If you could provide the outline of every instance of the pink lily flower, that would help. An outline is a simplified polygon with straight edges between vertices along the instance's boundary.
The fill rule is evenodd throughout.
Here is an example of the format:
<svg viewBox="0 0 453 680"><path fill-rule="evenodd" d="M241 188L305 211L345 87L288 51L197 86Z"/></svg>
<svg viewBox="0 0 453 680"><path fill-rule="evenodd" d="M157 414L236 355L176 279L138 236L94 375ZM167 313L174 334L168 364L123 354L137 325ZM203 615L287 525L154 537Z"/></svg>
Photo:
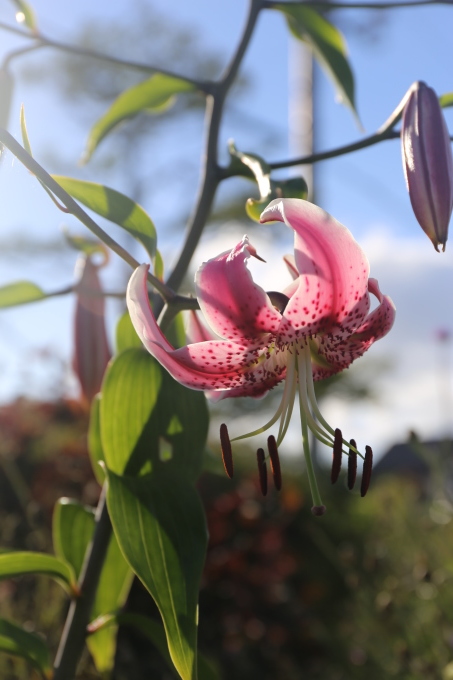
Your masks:
<svg viewBox="0 0 453 680"><path fill-rule="evenodd" d="M181 383L189 388L207 391L209 396L218 399L242 396L260 397L281 382L285 382L282 398L275 414L265 425L236 439L259 435L280 420L277 440L269 436L268 445L273 469L277 449L285 435L291 418L296 392L299 398L303 445L314 503L313 514L322 514L325 509L321 501L310 456L308 434L309 428L319 440L334 449L334 457L340 455L344 445L349 446L324 419L316 402L313 381L330 376L346 368L389 331L394 321L395 309L391 299L381 294L377 281L368 278L369 266L365 255L348 230L320 208L306 201L295 199L278 199L271 202L261 215L261 222L282 221L295 232L294 258L285 258L294 280L282 293L266 292L253 281L246 264L250 256L259 257L246 236L233 248L202 264L195 275L195 285L200 308L210 329L199 323L195 325L192 336L199 341L175 350L160 331L149 303L146 278L148 266L143 264L132 274L127 291L127 303L133 324L146 349ZM226 428L222 425L221 435L225 467L232 474L231 447ZM370 313L370 293L377 298L379 305ZM261 448L259 457L260 477L262 465Z"/></svg>

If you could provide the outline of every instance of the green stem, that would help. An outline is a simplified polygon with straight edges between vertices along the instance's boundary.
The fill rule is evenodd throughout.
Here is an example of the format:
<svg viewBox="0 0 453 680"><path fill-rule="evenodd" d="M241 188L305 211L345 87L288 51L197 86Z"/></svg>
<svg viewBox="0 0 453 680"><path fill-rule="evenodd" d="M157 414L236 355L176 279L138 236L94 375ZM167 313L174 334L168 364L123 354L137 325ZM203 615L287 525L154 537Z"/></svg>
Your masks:
<svg viewBox="0 0 453 680"><path fill-rule="evenodd" d="M200 188L193 213L189 221L186 238L178 260L167 281L171 289L178 290L186 273L207 221L219 182L222 178L218 162L218 142L224 104L229 90L236 76L252 35L260 11L263 5L263 0L249 0L249 11L245 27L239 43L230 63L217 83L212 86L211 93L208 97L206 111L206 137L203 168L201 178ZM163 305L159 302L155 313L160 314Z"/></svg>
<svg viewBox="0 0 453 680"><path fill-rule="evenodd" d="M300 412L302 431L303 450L305 459L308 478L314 506L321 507L323 505L318 487L310 450L308 426L307 424L306 415L303 408L301 399L299 399Z"/></svg>
<svg viewBox="0 0 453 680"><path fill-rule="evenodd" d="M80 596L74 599L71 603L55 660L53 680L72 680L75 676L77 665L85 643L86 633L100 575L107 551L112 532L112 528L106 504L106 487L104 486L97 508L94 533L92 542L87 550L79 582Z"/></svg>
<svg viewBox="0 0 453 680"><path fill-rule="evenodd" d="M301 165L310 164L320 161L341 156L358 150L366 148L386 140L396 139L400 137L400 132L387 129L384 131L380 131L351 144L344 145L328 151L317 153L288 160L269 163L269 167L273 170Z"/></svg>
<svg viewBox="0 0 453 680"><path fill-rule="evenodd" d="M374 10L397 9L428 6L435 5L452 5L452 0L410 0L407 2L342 2L331 2L312 0L304 0L300 2L284 1L266 0L263 6L267 9L275 9L280 5L284 7L301 5L310 7L321 10L354 9L367 9Z"/></svg>

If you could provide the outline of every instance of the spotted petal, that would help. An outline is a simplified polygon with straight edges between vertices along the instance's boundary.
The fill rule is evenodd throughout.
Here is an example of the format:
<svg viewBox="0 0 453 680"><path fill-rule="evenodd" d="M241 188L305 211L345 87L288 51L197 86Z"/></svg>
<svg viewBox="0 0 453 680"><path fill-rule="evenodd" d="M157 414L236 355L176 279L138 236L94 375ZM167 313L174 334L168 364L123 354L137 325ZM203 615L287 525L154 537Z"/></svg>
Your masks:
<svg viewBox="0 0 453 680"><path fill-rule="evenodd" d="M278 199L271 202L261 216L261 222L282 221L295 231L295 264L300 275L298 289L292 296L285 310L279 334L290 342L297 335L311 335L330 332L346 336L359 328L369 309L369 297L367 291L369 267L366 257L349 230L320 208L306 201L291 199Z"/></svg>
<svg viewBox="0 0 453 680"><path fill-rule="evenodd" d="M246 345L227 340L212 340L191 344L176 351L162 333L150 307L147 290L147 265L140 265L133 274L128 285L126 299L131 319L135 329L146 348L166 369L172 376L182 384L193 389L204 390L239 388L256 385L266 378L266 367L259 350L249 349ZM265 336L265 347L269 342L269 337ZM279 383L280 378L274 380L273 384Z"/></svg>
<svg viewBox="0 0 453 680"><path fill-rule="evenodd" d="M278 329L282 315L273 307L269 298L263 289L254 283L245 262L252 255L257 253L246 236L231 251L227 251L201 265L196 274L195 279L198 300L207 322L214 332L222 338L255 345L265 333L274 332Z"/></svg>
<svg viewBox="0 0 453 680"><path fill-rule="evenodd" d="M326 366L316 365L313 370L314 380L321 379L337 373L346 368L356 359L364 354L374 342L385 336L390 330L393 325L395 317L395 306L391 299L381 293L376 279L369 279L369 291L378 298L379 306L369 314L355 333L345 340L329 337L323 337L319 347L319 355L327 362Z"/></svg>

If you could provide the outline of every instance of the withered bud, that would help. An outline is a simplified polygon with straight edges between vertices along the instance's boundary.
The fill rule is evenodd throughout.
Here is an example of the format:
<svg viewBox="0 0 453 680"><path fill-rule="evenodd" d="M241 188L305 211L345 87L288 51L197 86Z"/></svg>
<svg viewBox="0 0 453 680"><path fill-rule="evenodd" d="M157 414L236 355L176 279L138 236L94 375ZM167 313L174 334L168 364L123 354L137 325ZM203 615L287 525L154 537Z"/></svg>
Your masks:
<svg viewBox="0 0 453 680"><path fill-rule="evenodd" d="M257 451L257 457L259 476L260 486L263 496L267 495L268 486L267 467L265 459L265 454L263 449L259 448Z"/></svg>
<svg viewBox="0 0 453 680"><path fill-rule="evenodd" d="M331 475L331 481L333 485L338 479L341 470L342 458L342 448L343 444L342 437L342 433L340 429L336 427L334 437L333 453Z"/></svg>
<svg viewBox="0 0 453 680"><path fill-rule="evenodd" d="M275 438L272 434L271 436L269 436L267 441L270 460L271 471L273 476L274 485L277 490L281 490L282 483L281 470L279 456L276 442Z"/></svg>
<svg viewBox="0 0 453 680"><path fill-rule="evenodd" d="M365 446L365 456L362 473L361 490L361 497L365 496L368 490L371 478L372 469L373 461L373 454L372 450L370 446Z"/></svg>
<svg viewBox="0 0 453 680"><path fill-rule="evenodd" d="M348 464L348 472L347 479L348 489L352 490L354 487L356 479L357 467L357 453L351 448L349 449ZM356 448L356 443L354 439L350 439L350 445Z"/></svg>
<svg viewBox="0 0 453 680"><path fill-rule="evenodd" d="M232 449L228 432L227 426L223 423L220 427L220 438L222 457L223 462L226 474L229 478L233 477L234 470L232 453Z"/></svg>

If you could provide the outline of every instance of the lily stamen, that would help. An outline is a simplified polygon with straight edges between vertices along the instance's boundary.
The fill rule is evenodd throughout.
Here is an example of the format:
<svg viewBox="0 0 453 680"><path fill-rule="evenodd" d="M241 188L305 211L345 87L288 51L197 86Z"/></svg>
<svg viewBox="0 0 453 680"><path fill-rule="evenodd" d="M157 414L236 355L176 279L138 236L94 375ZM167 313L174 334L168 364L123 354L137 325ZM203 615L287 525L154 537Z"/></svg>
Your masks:
<svg viewBox="0 0 453 680"><path fill-rule="evenodd" d="M333 485L338 479L341 470L342 458L342 446L343 442L341 430L337 428L335 431L335 436L333 450L333 456L331 474L331 481Z"/></svg>
<svg viewBox="0 0 453 680"><path fill-rule="evenodd" d="M220 427L220 437L222 457L223 462L226 474L229 478L233 478L234 469L233 462L232 449L227 427L223 422Z"/></svg>
<svg viewBox="0 0 453 680"><path fill-rule="evenodd" d="M267 471L267 467L265 459L265 454L263 449L259 448L257 451L257 459L259 475L260 488L263 496L267 496L268 482Z"/></svg>
<svg viewBox="0 0 453 680"><path fill-rule="evenodd" d="M371 478L373 459L373 454L372 450L370 446L366 446L365 452L365 457L362 474L361 489L361 497L365 496L368 490Z"/></svg>
<svg viewBox="0 0 453 680"><path fill-rule="evenodd" d="M356 479L357 467L357 462L356 443L354 439L350 439L350 444L351 446L349 450L347 482L349 491L350 489L351 491L354 487Z"/></svg>
<svg viewBox="0 0 453 680"><path fill-rule="evenodd" d="M274 482L275 488L280 491L282 484L281 469L279 456L276 442L275 437L272 435L268 437L267 443L270 461L271 470Z"/></svg>

